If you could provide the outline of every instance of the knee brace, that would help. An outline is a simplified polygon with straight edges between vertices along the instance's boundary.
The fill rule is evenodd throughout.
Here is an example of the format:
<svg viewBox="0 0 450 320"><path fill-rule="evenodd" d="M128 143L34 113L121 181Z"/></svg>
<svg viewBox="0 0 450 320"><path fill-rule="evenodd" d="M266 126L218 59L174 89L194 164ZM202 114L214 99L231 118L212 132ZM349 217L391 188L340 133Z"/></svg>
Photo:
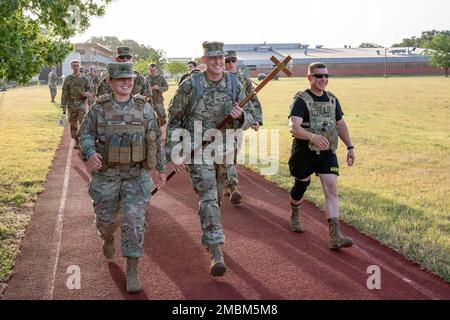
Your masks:
<svg viewBox="0 0 450 320"><path fill-rule="evenodd" d="M295 182L293 187L291 190L290 194L292 199L296 201L300 201L303 197L311 181L310 180L306 181L302 181L295 179Z"/></svg>

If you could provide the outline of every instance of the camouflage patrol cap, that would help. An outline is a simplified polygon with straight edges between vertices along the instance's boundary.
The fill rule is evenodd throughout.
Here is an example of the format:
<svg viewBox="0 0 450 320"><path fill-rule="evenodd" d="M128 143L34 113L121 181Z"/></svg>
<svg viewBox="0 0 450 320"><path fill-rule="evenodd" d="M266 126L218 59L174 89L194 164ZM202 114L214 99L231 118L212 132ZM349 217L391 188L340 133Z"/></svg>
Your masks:
<svg viewBox="0 0 450 320"><path fill-rule="evenodd" d="M208 41L206 41L202 44L204 52L204 56L209 57L224 55L225 55L225 53L223 49L224 43L222 42L218 42L214 41L210 42Z"/></svg>
<svg viewBox="0 0 450 320"><path fill-rule="evenodd" d="M226 52L225 59L232 59L237 60L237 58L236 51L232 50L227 50Z"/></svg>
<svg viewBox="0 0 450 320"><path fill-rule="evenodd" d="M132 48L130 47L117 47L117 57L126 56L132 57Z"/></svg>
<svg viewBox="0 0 450 320"><path fill-rule="evenodd" d="M134 78L137 76L136 75L133 71L133 65L132 63L122 62L113 62L115 63L110 63L108 66L108 71L109 77L113 79L122 78Z"/></svg>

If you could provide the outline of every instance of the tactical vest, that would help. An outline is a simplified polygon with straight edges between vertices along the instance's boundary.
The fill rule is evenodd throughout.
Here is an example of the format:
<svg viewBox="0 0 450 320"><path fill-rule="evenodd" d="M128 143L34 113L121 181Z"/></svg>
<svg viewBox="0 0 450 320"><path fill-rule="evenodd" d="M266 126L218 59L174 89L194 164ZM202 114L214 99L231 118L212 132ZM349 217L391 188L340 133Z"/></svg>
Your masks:
<svg viewBox="0 0 450 320"><path fill-rule="evenodd" d="M186 109L184 112L184 118L183 127L187 129L187 124L189 121L189 117L191 113L200 101L203 95L209 95L211 88L205 88L204 81L205 81L204 77L203 72L193 72L191 76L192 89L189 98L188 104ZM232 87L227 87L227 92L232 102L237 102L237 95L238 81L237 76L226 71L224 75L226 83L230 83ZM226 111L231 112L232 105L230 109Z"/></svg>
<svg viewBox="0 0 450 320"><path fill-rule="evenodd" d="M309 111L309 122L303 122L301 126L304 129L317 135L321 135L327 138L330 144L330 148L334 153L337 149L338 143L338 133L336 123L336 97L330 92L325 92L329 99L329 102L317 102L305 91L296 94L294 99L298 97L304 101ZM313 151L319 152L321 151L319 147L309 142L308 147Z"/></svg>
<svg viewBox="0 0 450 320"><path fill-rule="evenodd" d="M98 152L102 157L102 170L116 166L134 166L139 164L149 170L154 169L156 165L156 154L157 150L156 137L156 133L152 131L147 135L148 123L144 116L145 97L138 95L134 96L134 106L129 110L119 110L113 107L111 94L106 94L99 97L98 103L102 108L103 112L98 114L103 114L103 119L99 115L98 124L98 134L99 138L96 147Z"/></svg>

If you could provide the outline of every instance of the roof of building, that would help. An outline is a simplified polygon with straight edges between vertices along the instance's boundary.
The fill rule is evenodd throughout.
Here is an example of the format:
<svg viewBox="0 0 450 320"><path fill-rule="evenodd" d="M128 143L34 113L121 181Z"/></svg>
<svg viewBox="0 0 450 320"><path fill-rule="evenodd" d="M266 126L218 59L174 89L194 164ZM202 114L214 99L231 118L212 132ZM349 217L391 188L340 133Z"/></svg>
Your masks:
<svg viewBox="0 0 450 320"><path fill-rule="evenodd" d="M238 58L247 65L254 65L270 63L270 58L272 55L279 59L282 59L289 54L293 59L292 63L297 64L307 64L319 60L326 63L364 63L393 62L426 62L430 59L425 55L426 49L418 48L325 48L321 47L309 49L308 45L296 44L227 44L224 46L225 50L235 50Z"/></svg>

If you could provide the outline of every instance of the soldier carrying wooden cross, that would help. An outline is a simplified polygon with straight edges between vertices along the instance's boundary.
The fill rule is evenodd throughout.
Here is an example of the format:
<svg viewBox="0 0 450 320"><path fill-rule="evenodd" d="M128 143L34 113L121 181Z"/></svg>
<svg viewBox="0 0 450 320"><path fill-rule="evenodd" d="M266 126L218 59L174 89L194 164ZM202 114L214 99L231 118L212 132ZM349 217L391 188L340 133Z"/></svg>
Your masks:
<svg viewBox="0 0 450 320"><path fill-rule="evenodd" d="M227 167L233 165L226 162L214 161L213 163L190 161L195 153L196 148L192 142L188 142L192 150L190 158L177 155L172 152L181 141L175 137L179 136L180 131L187 130L192 138L200 126L202 134L209 129L216 129L223 132L227 129L238 130L245 130L251 127L254 122L255 114L250 99L270 81L276 73L282 70L290 75L285 65L291 60L289 56L276 65L275 69L246 97L244 88L235 75L224 71L225 55L222 42L203 42L204 54L201 61L206 65L205 71L196 73L180 85L169 105L169 118L167 127L166 150L168 161L173 161L175 169L170 172L167 181L177 172L187 170L190 174L194 191L200 196L199 209L199 214L202 231L202 243L210 253L211 257L210 273L214 276L223 276L226 271L222 248L225 241L221 220L220 205L227 178ZM202 141L198 147L202 152L209 141ZM156 193L160 187L156 187L151 193ZM236 151L233 144L232 152Z"/></svg>

